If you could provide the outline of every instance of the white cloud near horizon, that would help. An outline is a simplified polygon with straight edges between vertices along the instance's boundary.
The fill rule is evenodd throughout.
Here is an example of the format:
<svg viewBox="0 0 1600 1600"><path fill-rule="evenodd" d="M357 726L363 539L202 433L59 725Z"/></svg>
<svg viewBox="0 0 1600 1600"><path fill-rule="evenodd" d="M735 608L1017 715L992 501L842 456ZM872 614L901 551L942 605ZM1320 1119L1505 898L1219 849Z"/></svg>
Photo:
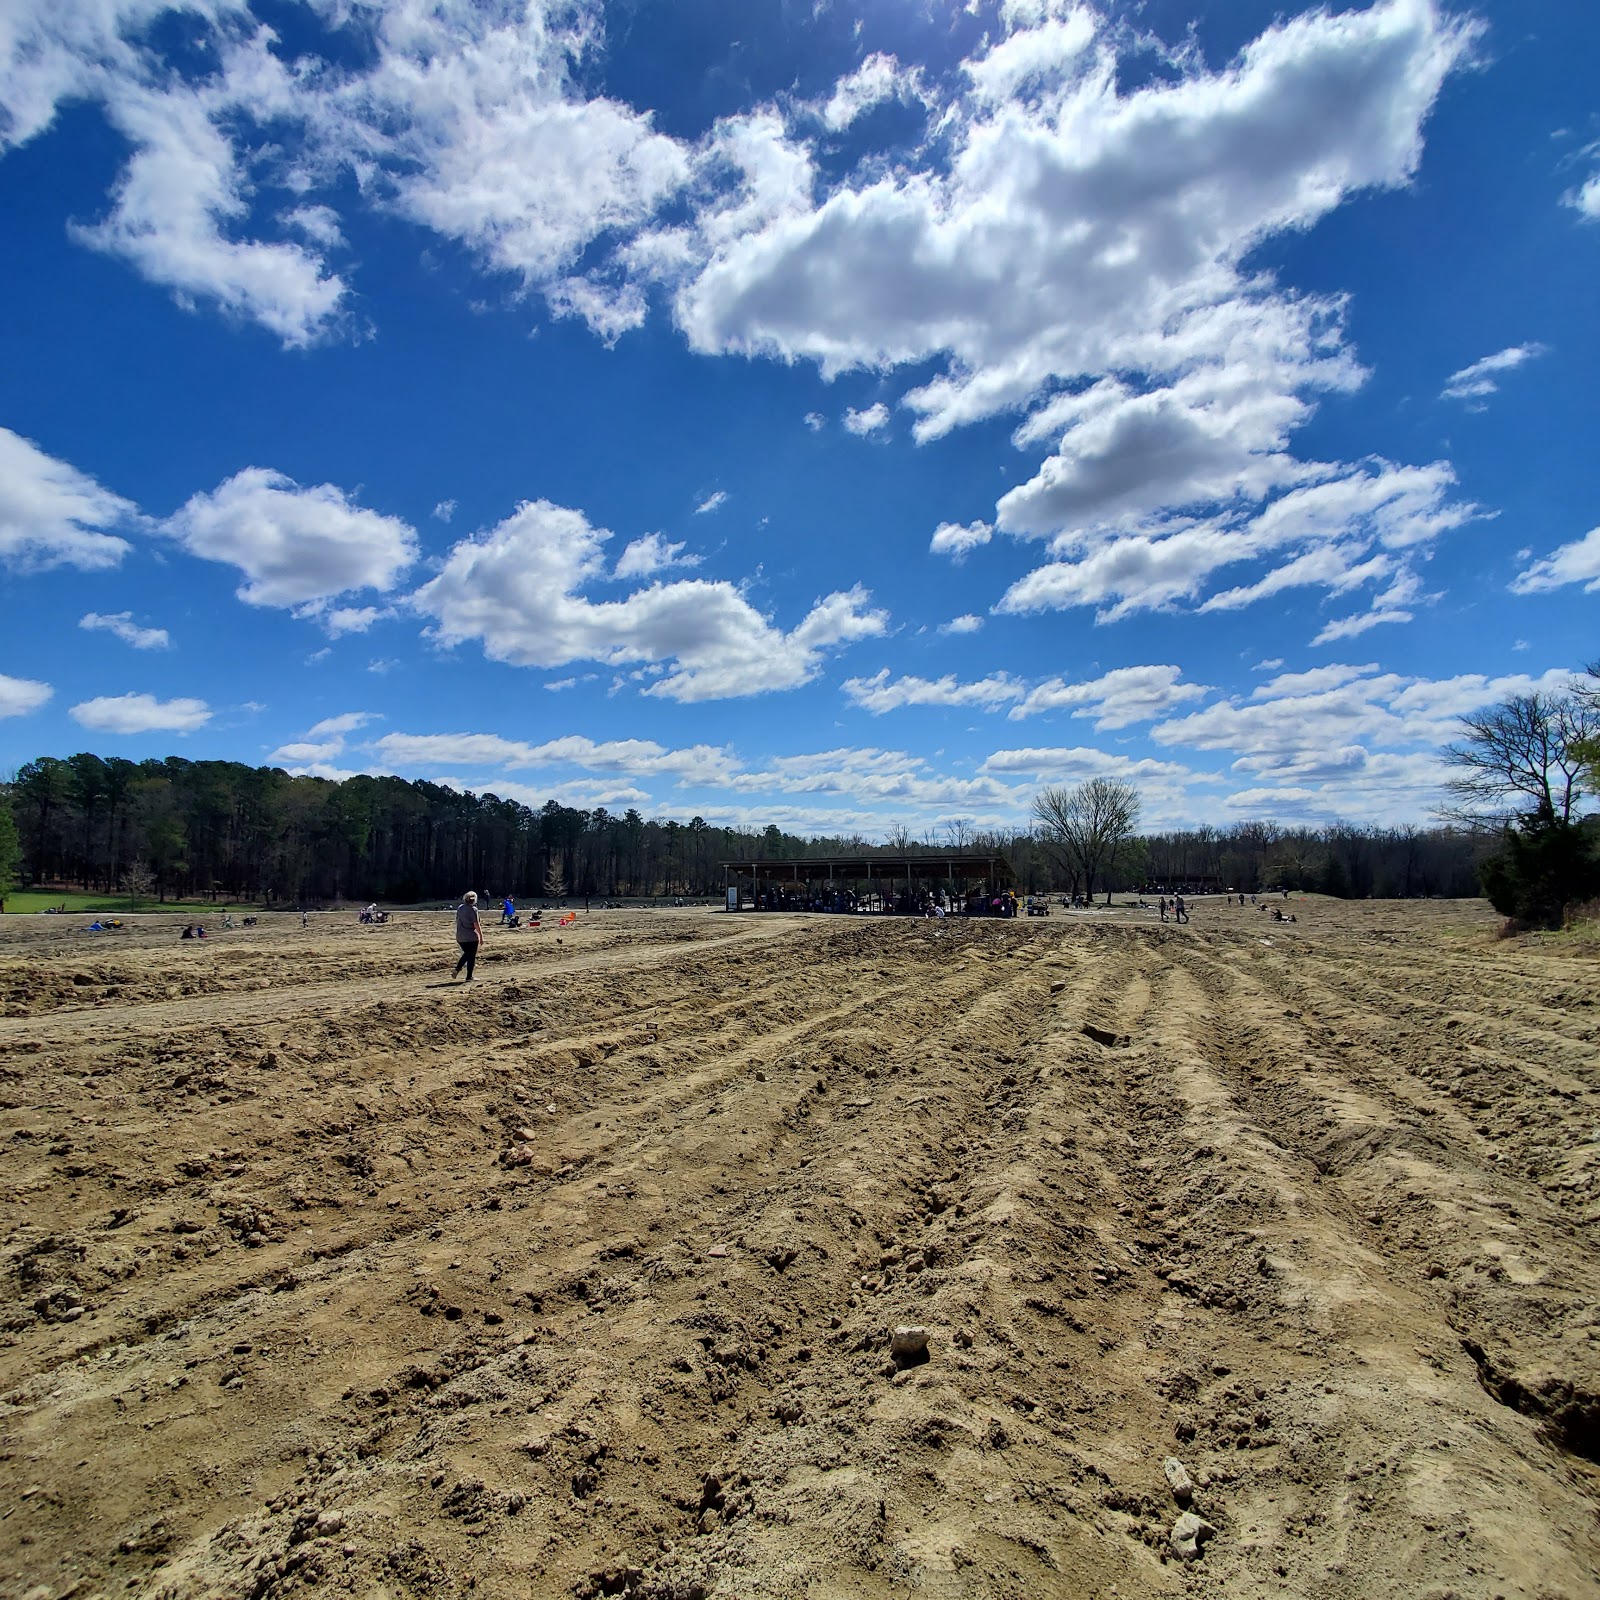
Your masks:
<svg viewBox="0 0 1600 1600"><path fill-rule="evenodd" d="M294 774L305 772L318 776L328 776L334 769L329 765L346 751L347 736L374 721L383 720L378 713L355 711L338 714L322 719L310 728L303 739L286 743L270 753L268 762L284 765Z"/></svg>
<svg viewBox="0 0 1600 1600"><path fill-rule="evenodd" d="M1574 676L1568 669L1551 669L1540 676L1463 674L1440 680L1419 679L1366 667L1336 666L1283 676L1254 690L1247 700L1221 700L1201 709L1157 723L1151 734L1159 744L1234 753L1237 768L1254 771L1273 769L1290 758L1300 767L1333 765L1350 772L1366 762L1368 746L1427 747L1427 758L1440 767L1436 751L1457 734L1456 718L1511 695L1564 690Z"/></svg>
<svg viewBox="0 0 1600 1600"><path fill-rule="evenodd" d="M1077 781L1096 776L1116 777L1133 782L1156 780L1170 782L1204 778L1186 765L1149 758L1134 758L1083 746L1068 747L1024 747L993 751L983 762L984 771L1021 776L1031 776L1043 781Z"/></svg>
<svg viewBox="0 0 1600 1600"><path fill-rule="evenodd" d="M85 571L103 570L119 565L131 547L128 541L106 530L134 519L137 508L68 464L46 454L37 445L6 428L0 426L0 563L25 572L66 565Z"/></svg>
<svg viewBox="0 0 1600 1600"><path fill-rule="evenodd" d="M68 714L81 725L96 732L125 736L160 731L185 735L204 726L214 715L206 702L197 698L178 698L162 701L147 693L128 692L118 696L97 697L70 707Z"/></svg>
<svg viewBox="0 0 1600 1600"><path fill-rule="evenodd" d="M0 719L30 714L52 699L54 687L41 681L19 678L0 673Z"/></svg>
<svg viewBox="0 0 1600 1600"><path fill-rule="evenodd" d="M535 744L485 733L421 734L396 733L382 735L372 746L388 761L402 765L452 766L514 770L576 766L592 771L635 777L716 778L732 775L737 765L726 748L704 745L674 750L649 740L596 741L582 735L569 735Z"/></svg>
<svg viewBox="0 0 1600 1600"><path fill-rule="evenodd" d="M382 720L378 713L356 711L339 714L320 720L307 731L307 737L313 739L324 737L344 735L357 730L375 720Z"/></svg>
<svg viewBox="0 0 1600 1600"><path fill-rule="evenodd" d="M87 613L79 619L78 627L83 630L108 632L138 650L170 648L170 637L166 629L140 626L134 622L130 611L111 614Z"/></svg>
<svg viewBox="0 0 1600 1600"><path fill-rule="evenodd" d="M647 696L690 702L745 696L797 687L816 677L827 654L837 647L887 632L887 613L870 608L870 595L859 586L822 597L788 633L774 626L730 582L695 579L652 583L617 600L592 600L579 591L607 576L604 547L611 534L592 526L581 512L538 500L524 504L494 528L453 546L440 571L410 598L415 609L433 619L431 635L446 648L475 639L489 658L522 666L557 668L582 660L614 667L640 667L655 678L639 692Z"/></svg>
<svg viewBox="0 0 1600 1600"><path fill-rule="evenodd" d="M1171 664L1113 669L1092 680L1072 681L1056 676L1033 685L1002 670L981 679L962 682L952 674L934 680L912 675L895 678L887 667L870 677L846 679L840 687L853 703L877 716L909 706L975 707L991 712L1007 706L1010 721L1064 709L1075 717L1092 718L1098 730L1115 730L1168 714L1177 707L1212 692L1204 685L1180 682L1181 669Z"/></svg>

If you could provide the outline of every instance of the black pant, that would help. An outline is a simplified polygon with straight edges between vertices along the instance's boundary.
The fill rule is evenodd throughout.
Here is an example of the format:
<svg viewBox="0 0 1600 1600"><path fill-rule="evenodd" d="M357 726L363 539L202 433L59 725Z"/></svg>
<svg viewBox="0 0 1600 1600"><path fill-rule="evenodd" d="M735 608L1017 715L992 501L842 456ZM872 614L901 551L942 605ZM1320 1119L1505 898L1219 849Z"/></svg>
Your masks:
<svg viewBox="0 0 1600 1600"><path fill-rule="evenodd" d="M458 977L465 966L467 980L472 982L475 960L478 952L479 944L477 940L459 941L462 954L454 970L454 975Z"/></svg>

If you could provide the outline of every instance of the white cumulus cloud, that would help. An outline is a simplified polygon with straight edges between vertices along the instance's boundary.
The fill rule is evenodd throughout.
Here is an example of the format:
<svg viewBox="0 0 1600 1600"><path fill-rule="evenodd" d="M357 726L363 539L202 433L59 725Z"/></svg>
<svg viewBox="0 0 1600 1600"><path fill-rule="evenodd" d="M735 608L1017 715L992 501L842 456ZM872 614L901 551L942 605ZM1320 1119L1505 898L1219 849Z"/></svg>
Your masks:
<svg viewBox="0 0 1600 1600"><path fill-rule="evenodd" d="M861 438L883 428L888 424L890 415L887 406L880 401L860 410L852 408L847 410L843 418L843 424L847 431Z"/></svg>
<svg viewBox="0 0 1600 1600"><path fill-rule="evenodd" d="M971 551L990 542L994 530L988 523L978 520L966 525L944 522L935 531L930 541L930 552L947 555L959 562Z"/></svg>
<svg viewBox="0 0 1600 1600"><path fill-rule="evenodd" d="M85 570L100 570L118 565L131 547L125 539L104 531L136 516L133 505L11 430L0 426L0 563L25 571L65 565Z"/></svg>
<svg viewBox="0 0 1600 1600"><path fill-rule="evenodd" d="M193 556L234 566L247 580L236 593L250 605L297 609L301 615L322 616L333 598L362 588L388 592L417 557L417 535L404 521L360 508L341 490L330 484L303 488L278 472L252 467L235 474L212 492L196 494L161 526L163 531ZM346 609L333 631L360 631L377 617Z"/></svg>
<svg viewBox="0 0 1600 1600"><path fill-rule="evenodd" d="M659 533L651 533L629 543L617 560L612 576L620 580L643 578L674 567L693 567L700 563L700 556L684 554L685 542L669 542ZM709 509L703 505L700 510Z"/></svg>
<svg viewBox="0 0 1600 1600"><path fill-rule="evenodd" d="M96 732L119 735L131 735L159 731L187 734L205 725L213 715L205 700L194 698L176 698L164 702L147 693L129 692L118 696L99 697L71 706L68 714L81 725Z"/></svg>
<svg viewBox="0 0 1600 1600"><path fill-rule="evenodd" d="M831 649L887 631L887 618L860 586L825 596L787 633L773 625L731 583L700 580L656 582L616 600L593 600L580 591L607 576L604 547L611 534L591 526L581 512L540 501L525 504L497 526L452 548L440 572L411 597L416 608L434 619L433 634L446 647L476 639L492 659L550 669L581 660L617 667L645 665L662 669L642 693L683 702L728 698L796 687L814 678Z"/></svg>
<svg viewBox="0 0 1600 1600"><path fill-rule="evenodd" d="M1068 710L1073 717L1092 719L1097 729L1118 729L1166 715L1185 702L1204 697L1209 691L1204 685L1181 682L1182 669L1169 663L1112 669L1096 678L1076 681L1058 677L1038 684L1008 713L1012 721L1058 710Z"/></svg>
<svg viewBox="0 0 1600 1600"><path fill-rule="evenodd" d="M225 89L154 88L124 80L113 83L107 96L107 115L134 149L114 191L111 213L100 223L73 227L83 243L127 259L149 280L173 290L181 303L210 299L228 313L259 322L291 347L311 344L328 332L347 290L340 276L327 271L318 254L296 243L231 237L229 227L249 217L248 180L224 123L238 103ZM287 72L263 47L254 65L272 75ZM293 92L286 81L261 109Z"/></svg>
<svg viewBox="0 0 1600 1600"><path fill-rule="evenodd" d="M373 745L387 760L401 766L454 766L511 770L548 769L575 766L588 771L639 778L724 779L737 771L737 765L727 748L703 745L672 749L653 741L636 739L597 741L583 735L567 735L535 744L488 733L417 734L395 733L383 735Z"/></svg>
<svg viewBox="0 0 1600 1600"><path fill-rule="evenodd" d="M52 686L43 682L0 674L0 719L29 714L43 705L53 696L54 691Z"/></svg>
<svg viewBox="0 0 1600 1600"><path fill-rule="evenodd" d="M848 678L841 686L851 702L876 715L908 706L974 706L990 709L1022 698L1026 692L1025 685L1007 673L1000 672L980 680L959 682L953 674L932 680L913 675L893 678L888 668L884 668L870 678Z"/></svg>
<svg viewBox="0 0 1600 1600"><path fill-rule="evenodd" d="M891 99L921 97L920 73L916 68L906 69L891 55L876 53L867 57L857 69L839 79L821 111L822 121L833 132L843 131L869 109Z"/></svg>
<svg viewBox="0 0 1600 1600"><path fill-rule="evenodd" d="M1142 610L1161 609L1196 600L1224 568L1248 561L1269 563L1263 576L1206 598L1200 610L1233 610L1291 587L1313 585L1335 594L1405 576L1403 552L1422 549L1440 536L1481 514L1475 506L1452 498L1454 471L1443 462L1419 469L1374 460L1361 466L1323 469L1318 481L1300 484L1255 513L1173 519L1152 529L1081 540L1064 537L1054 543L1063 556L1015 581L996 605L999 612L1024 613L1093 604L1100 622L1116 621Z"/></svg>

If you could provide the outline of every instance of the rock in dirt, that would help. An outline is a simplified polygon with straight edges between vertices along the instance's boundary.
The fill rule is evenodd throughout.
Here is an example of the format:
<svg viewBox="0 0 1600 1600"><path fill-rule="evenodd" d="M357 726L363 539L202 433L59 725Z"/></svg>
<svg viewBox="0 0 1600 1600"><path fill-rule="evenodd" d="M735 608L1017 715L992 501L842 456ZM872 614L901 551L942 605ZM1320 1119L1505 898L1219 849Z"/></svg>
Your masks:
<svg viewBox="0 0 1600 1600"><path fill-rule="evenodd" d="M1164 1460L1163 1470L1175 1499L1180 1506L1187 1507L1191 1504L1193 1493L1193 1482L1183 1464L1175 1458L1169 1457Z"/></svg>
<svg viewBox="0 0 1600 1600"><path fill-rule="evenodd" d="M1178 1518L1171 1531L1170 1540L1173 1550L1182 1559L1192 1561L1200 1557L1204 1543L1216 1535L1216 1529L1208 1522L1193 1512L1185 1512Z"/></svg>
<svg viewBox="0 0 1600 1600"><path fill-rule="evenodd" d="M891 1333L890 1352L896 1367L900 1369L926 1362L929 1358L928 1348L929 1332L926 1327L903 1325L894 1328Z"/></svg>

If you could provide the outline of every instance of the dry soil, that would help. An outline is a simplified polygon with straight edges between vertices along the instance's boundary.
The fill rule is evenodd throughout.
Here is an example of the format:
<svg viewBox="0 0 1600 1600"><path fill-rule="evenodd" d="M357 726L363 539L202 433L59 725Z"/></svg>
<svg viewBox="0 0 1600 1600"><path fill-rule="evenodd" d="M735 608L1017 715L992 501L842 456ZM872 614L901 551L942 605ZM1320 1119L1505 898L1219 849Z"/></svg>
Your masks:
<svg viewBox="0 0 1600 1600"><path fill-rule="evenodd" d="M334 914L179 944L171 918L92 936L75 919L6 917L0 938L0 1594L10 1596L630 1596L637 1600L1181 1595L1544 1600L1600 1594L1600 1048L1600 967L1559 945L1500 940L1482 905L1292 903L1296 924L1203 900L1186 928L1131 911L992 923L725 915L711 910L591 912L570 929L491 934L476 984L449 986L450 918L419 913L371 930ZM1176 1555L1166 1458L1182 1461L1211 1534L1198 1561ZM927 1329L926 1361L891 1360L896 1325Z"/></svg>

